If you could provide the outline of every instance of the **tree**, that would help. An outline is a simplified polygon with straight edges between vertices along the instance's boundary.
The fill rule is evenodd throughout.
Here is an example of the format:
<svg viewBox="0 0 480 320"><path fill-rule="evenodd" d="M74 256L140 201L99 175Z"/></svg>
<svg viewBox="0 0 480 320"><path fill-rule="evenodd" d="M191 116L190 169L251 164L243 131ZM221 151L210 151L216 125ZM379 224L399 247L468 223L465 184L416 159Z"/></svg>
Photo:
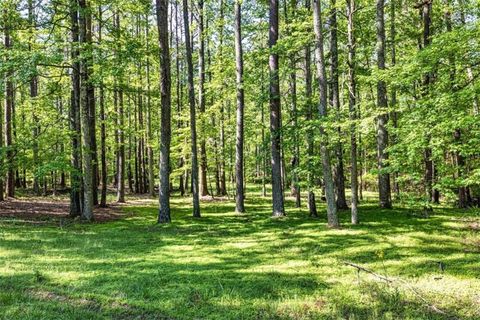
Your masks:
<svg viewBox="0 0 480 320"><path fill-rule="evenodd" d="M190 108L190 121L191 143L191 180L193 203L193 217L200 217L199 189L198 172L197 138L196 121L195 98L194 86L193 69L192 53L190 33L189 15L188 6L188 0L183 0L184 34L185 32L185 44L187 68L188 82L188 100Z"/></svg>
<svg viewBox="0 0 480 320"><path fill-rule="evenodd" d="M331 8L329 25L330 31L330 58L331 62L330 67L331 71L330 92L330 102L339 118L340 108L339 85L338 57L337 20L337 5L336 0L330 0ZM343 152L343 148L341 143L336 143L335 150L337 161L335 167L335 185L337 198L336 203L338 209L348 209L345 193L345 182ZM338 131L341 136L341 130L339 127Z"/></svg>
<svg viewBox="0 0 480 320"><path fill-rule="evenodd" d="M327 87L325 63L324 48L323 29L321 15L321 5L320 0L313 0L313 11L315 39L315 45L316 63L320 100L318 106L318 110L320 119L325 119L327 116ZM327 205L327 217L329 227L335 228L339 227L334 190L334 186L331 169L330 158L327 142L327 134L322 123L320 129L321 142L320 149L322 161L323 175Z"/></svg>
<svg viewBox="0 0 480 320"><path fill-rule="evenodd" d="M355 4L355 0L347 0L346 7L346 14L348 21L347 25L348 51L348 80L349 84L348 89L350 123L350 136L351 150L350 154L351 158L351 220L352 224L358 224L359 221L357 208L358 204L358 183L357 160L357 139L356 124L355 122L357 118L357 101L356 96L357 88L355 75L356 57L356 41L354 31L354 16L356 9Z"/></svg>
<svg viewBox="0 0 480 320"><path fill-rule="evenodd" d="M81 50L80 63L80 113L82 156L83 182L83 188L82 219L89 221L93 220L93 189L94 185L92 156L93 152L91 141L91 124L90 117L91 107L89 103L89 53L87 53L89 40L91 31L91 15L89 3L85 0L79 0L79 42Z"/></svg>
<svg viewBox="0 0 480 320"><path fill-rule="evenodd" d="M377 80L377 107L380 113L377 118L377 138L378 178L379 202L381 208L392 208L391 198L390 175L386 170L388 158L388 155L386 150L388 146L388 136L387 123L388 119L387 104L387 90L385 81L381 80ZM385 57L386 45L384 12L385 2L384 0L377 0L376 8L377 48L377 66L380 71L385 70Z"/></svg>
<svg viewBox="0 0 480 320"><path fill-rule="evenodd" d="M170 63L170 57L168 35L168 0L156 0L157 20L160 54L160 62L161 114L160 163L160 172L159 203L160 202L158 223L167 223L171 221L169 200L170 196L170 154L171 132L171 86Z"/></svg>
<svg viewBox="0 0 480 320"><path fill-rule="evenodd" d="M270 0L269 29L269 41L270 55L269 59L270 81L270 124L271 138L272 188L273 210L273 217L285 216L282 184L281 155L281 114L280 95L279 72L279 58L276 46L279 34L279 0Z"/></svg>
<svg viewBox="0 0 480 320"><path fill-rule="evenodd" d="M240 0L235 0L235 46L236 68L237 101L237 112L236 135L236 162L235 166L236 194L236 213L245 213L244 200L245 196L244 191L244 99L243 76L243 55L242 44L241 21L241 5Z"/></svg>

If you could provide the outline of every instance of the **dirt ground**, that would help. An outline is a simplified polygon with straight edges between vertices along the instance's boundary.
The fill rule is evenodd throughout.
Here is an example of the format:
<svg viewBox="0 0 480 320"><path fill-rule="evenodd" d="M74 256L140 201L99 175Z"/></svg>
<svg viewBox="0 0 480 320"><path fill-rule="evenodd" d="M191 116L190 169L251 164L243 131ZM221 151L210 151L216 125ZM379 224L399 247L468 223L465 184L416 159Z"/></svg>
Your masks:
<svg viewBox="0 0 480 320"><path fill-rule="evenodd" d="M61 222L69 219L69 201L65 199L37 198L20 198L18 199L8 199L4 202L0 202L0 220L19 220L25 222L39 223L44 222ZM126 215L122 212L119 205L115 204L111 204L106 208L100 208L96 207L94 210L94 216L95 222L105 222L120 219Z"/></svg>

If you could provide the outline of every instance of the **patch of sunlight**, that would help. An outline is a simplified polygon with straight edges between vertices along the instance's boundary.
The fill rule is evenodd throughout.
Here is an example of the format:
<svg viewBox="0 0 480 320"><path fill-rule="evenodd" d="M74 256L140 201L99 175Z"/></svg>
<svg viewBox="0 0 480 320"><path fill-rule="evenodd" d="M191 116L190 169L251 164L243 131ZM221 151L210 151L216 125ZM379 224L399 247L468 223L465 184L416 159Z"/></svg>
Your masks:
<svg viewBox="0 0 480 320"><path fill-rule="evenodd" d="M283 263L273 264L267 264L256 266L252 268L244 269L238 272L248 272L248 273L252 272L256 273L275 272L290 273L292 272L297 273L299 268L306 268L310 266L310 262L303 260L290 260Z"/></svg>
<svg viewBox="0 0 480 320"><path fill-rule="evenodd" d="M243 241L226 244L229 247L240 249L250 248L258 245L258 242L253 240L249 241Z"/></svg>

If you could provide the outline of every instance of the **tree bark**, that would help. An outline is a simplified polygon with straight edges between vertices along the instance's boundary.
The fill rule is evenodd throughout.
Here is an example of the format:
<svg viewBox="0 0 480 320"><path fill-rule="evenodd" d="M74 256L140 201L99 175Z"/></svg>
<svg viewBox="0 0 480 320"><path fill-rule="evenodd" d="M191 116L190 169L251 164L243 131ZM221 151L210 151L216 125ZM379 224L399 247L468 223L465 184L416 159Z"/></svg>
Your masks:
<svg viewBox="0 0 480 320"><path fill-rule="evenodd" d="M89 68L86 54L87 48L89 27L91 27L88 22L90 14L90 7L86 0L79 0L79 41L83 55L80 60L80 110L82 157L83 181L83 190L82 219L89 221L93 221L93 171L92 154L93 152L91 142L90 114L89 95Z"/></svg>
<svg viewBox="0 0 480 320"><path fill-rule="evenodd" d="M336 0L330 0L331 7L330 18L330 57L331 63L330 67L331 71L330 94L330 102L334 110L337 114L337 121L340 121L340 103L339 92L338 51L337 28L338 28L337 19L337 15ZM340 142L335 145L335 152L337 160L334 171L335 186L337 198L336 203L338 209L348 209L345 193L345 181L343 151L342 143ZM340 126L337 129L339 136L342 136Z"/></svg>
<svg viewBox="0 0 480 320"><path fill-rule="evenodd" d="M240 0L235 0L235 49L236 71L237 107L236 134L236 160L235 164L236 190L236 213L245 213L244 199L245 197L244 190L244 99L243 76L243 55L242 44L241 21L241 5Z"/></svg>
<svg viewBox="0 0 480 320"><path fill-rule="evenodd" d="M279 73L279 58L275 48L279 35L279 0L270 0L269 29L269 41L270 55L269 59L270 79L270 119L271 145L272 185L273 213L274 217L285 216L283 191L282 187L281 152L281 113L280 96Z"/></svg>
<svg viewBox="0 0 480 320"><path fill-rule="evenodd" d="M69 215L72 217L76 217L81 215L82 208L81 204L82 182L81 172L82 172L81 164L80 129L80 81L79 44L78 6L77 4L77 0L70 0L70 7L71 31L71 49L72 69L71 73L72 83L71 97L69 117L70 117L71 145L72 152L71 161L72 169L70 173L71 192L70 193L70 206Z"/></svg>
<svg viewBox="0 0 480 320"><path fill-rule="evenodd" d="M170 198L170 154L171 132L171 86L170 63L170 57L168 35L168 0L156 0L157 20L160 54L160 80L161 102L161 127L160 150L160 175L159 198L159 210L158 223L167 223L171 221L169 200Z"/></svg>
<svg viewBox="0 0 480 320"><path fill-rule="evenodd" d="M327 88L325 64L324 51L324 47L323 28L321 16L321 5L320 0L313 0L313 7L314 27L315 35L315 48L317 73L320 97L318 108L320 119L325 119L327 116ZM339 227L339 222L337 214L337 209L335 200L334 185L331 168L329 151L327 142L328 137L322 124L320 130L321 141L320 148L322 163L325 193L327 204L327 217L329 227L335 228Z"/></svg>
<svg viewBox="0 0 480 320"><path fill-rule="evenodd" d="M309 213L310 217L318 217L315 199L315 194L313 190L314 184L313 164L314 150L314 134L313 130L309 128L307 132L307 169L308 175L307 179L308 187L308 194L307 196ZM306 118L307 122L311 122L314 117L314 105L312 99L312 83L311 60L311 48L308 44L305 49L305 84L306 106ZM310 0L305 0L305 7L310 13L311 9L311 5Z"/></svg>
<svg viewBox="0 0 480 320"><path fill-rule="evenodd" d="M388 120L388 113L387 109L388 105L387 100L387 92L386 83L382 80L377 81L377 107L379 110L380 114L377 118L377 143L378 175L379 203L381 208L392 208L391 197L390 174L385 171L387 167L388 156L386 149L388 146L388 132L386 127ZM377 46L377 65L379 70L385 70L385 51L386 45L384 13L385 0L377 0L376 10Z"/></svg>
<svg viewBox="0 0 480 320"><path fill-rule="evenodd" d="M125 147L124 124L124 105L122 81L120 77L120 85L116 88L117 92L118 105L117 124L118 149L117 152L117 203L125 203ZM116 21L115 26L117 37L120 37L120 20L119 11L115 15L115 19Z"/></svg>
<svg viewBox="0 0 480 320"><path fill-rule="evenodd" d="M15 155L13 143L12 128L12 116L15 100L14 87L12 82L13 72L10 66L6 72L5 93L5 110L4 114L5 136L6 160L7 166L6 193L7 197L15 197L15 172L14 167ZM4 45L7 52L11 50L11 39L10 32L12 27L11 24L10 12L8 12L8 9L4 9ZM7 59L9 59L7 53Z"/></svg>
<svg viewBox="0 0 480 320"><path fill-rule="evenodd" d="M355 70L356 64L356 41L354 31L354 16L356 9L355 4L355 0L347 0L347 17L348 21L347 26L348 50L348 60L349 102L349 112L351 124L350 127L350 136L351 148L350 152L351 158L351 220L352 224L359 224L358 211L358 181L357 158L356 120L357 119L356 84Z"/></svg>
<svg viewBox="0 0 480 320"><path fill-rule="evenodd" d="M185 43L188 80L188 97L190 109L190 120L191 142L191 162L192 166L191 173L192 194L193 200L193 217L200 217L199 189L198 172L197 136L196 123L195 96L194 89L193 66L189 19L188 0L183 0L184 31L185 33Z"/></svg>
<svg viewBox="0 0 480 320"><path fill-rule="evenodd" d="M107 193L107 184L108 176L107 165L106 142L106 123L105 104L105 100L103 82L103 78L100 83L99 92L100 96L99 99L100 106L101 132L100 142L101 156L101 192L100 207L104 208L107 207L107 203L106 199ZM103 6L99 5L98 14L99 18L98 31L98 40L101 45L102 42L103 21L102 18L102 7Z"/></svg>

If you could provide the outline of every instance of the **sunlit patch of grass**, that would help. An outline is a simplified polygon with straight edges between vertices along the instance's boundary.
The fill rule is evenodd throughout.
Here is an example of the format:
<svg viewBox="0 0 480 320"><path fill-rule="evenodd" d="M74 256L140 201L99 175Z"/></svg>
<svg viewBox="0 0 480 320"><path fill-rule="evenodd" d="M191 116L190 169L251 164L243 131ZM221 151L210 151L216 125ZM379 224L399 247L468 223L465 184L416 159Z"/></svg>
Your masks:
<svg viewBox="0 0 480 320"><path fill-rule="evenodd" d="M65 227L22 225L0 221L0 319L101 319L105 318L184 319L443 319L451 318L480 319L480 258L474 247L480 235L465 226L480 215L474 210L462 212L454 209L437 207L432 216L426 219L412 214L417 208L397 207L393 210L379 210L373 202L364 201L360 208L361 225L351 226L348 211L341 211L342 229L327 229L324 205L319 204L321 219L309 219L307 210L293 208L292 198L287 201L287 218L271 219L270 198L261 198L259 189L247 194L247 215L236 215L233 201L202 201L202 219L191 218L191 198L172 197L172 224L157 225L157 199L131 198L123 210L128 214L125 219L99 224L72 224ZM371 276L344 265L342 261L351 261L390 277L402 279L421 293L427 301L446 311L446 315L436 313L403 285L388 285Z"/></svg>

